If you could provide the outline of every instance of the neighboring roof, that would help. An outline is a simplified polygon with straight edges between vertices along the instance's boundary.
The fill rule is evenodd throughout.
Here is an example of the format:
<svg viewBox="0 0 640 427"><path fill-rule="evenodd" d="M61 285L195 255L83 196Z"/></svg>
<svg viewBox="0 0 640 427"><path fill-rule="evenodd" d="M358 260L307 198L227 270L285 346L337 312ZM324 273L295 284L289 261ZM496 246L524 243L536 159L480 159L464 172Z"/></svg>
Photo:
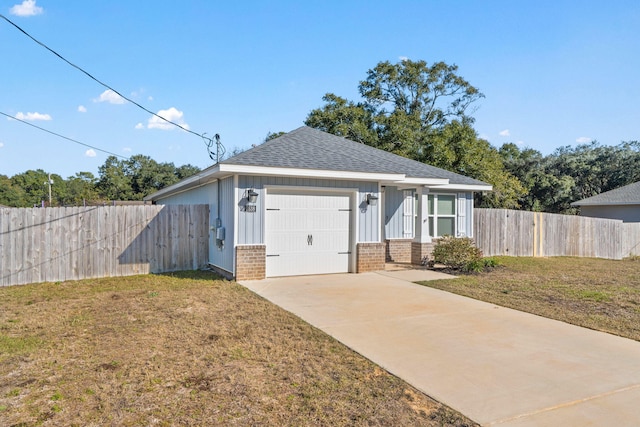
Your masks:
<svg viewBox="0 0 640 427"><path fill-rule="evenodd" d="M578 201L571 203L572 206L586 206L609 205L629 205L640 204L640 181L616 189L601 193L597 195Z"/></svg>
<svg viewBox="0 0 640 427"><path fill-rule="evenodd" d="M271 175L337 179L371 180L398 185L427 185L433 188L487 191L492 189L491 185L484 182L406 158L309 127L304 126L218 163L178 183L163 189L144 198L144 200L155 200L235 174Z"/></svg>
<svg viewBox="0 0 640 427"><path fill-rule="evenodd" d="M348 171L389 174L402 174L412 178L439 178L449 180L449 184L488 185L484 182L400 156L309 127L304 126L226 160L221 164L230 164L285 168L295 168L340 171Z"/></svg>

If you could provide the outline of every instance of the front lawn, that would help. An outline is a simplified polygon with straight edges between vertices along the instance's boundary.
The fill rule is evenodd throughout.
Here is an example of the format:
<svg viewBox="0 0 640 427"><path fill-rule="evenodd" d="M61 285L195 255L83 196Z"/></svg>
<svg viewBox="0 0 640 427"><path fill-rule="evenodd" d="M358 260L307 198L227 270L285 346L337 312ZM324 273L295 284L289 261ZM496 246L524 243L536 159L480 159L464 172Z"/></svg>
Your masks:
<svg viewBox="0 0 640 427"><path fill-rule="evenodd" d="M495 257L503 265L489 272L462 276L458 279L423 282L424 285L507 307L618 335L640 341L640 259L635 258L619 261L589 258L558 257L544 258L512 257Z"/></svg>
<svg viewBox="0 0 640 427"><path fill-rule="evenodd" d="M233 282L218 280L211 273L186 272L172 275L152 275L18 286L0 288L0 424L10 426L61 425L71 426L226 425L300 426L389 425L463 426L476 424L426 396L306 323Z"/></svg>

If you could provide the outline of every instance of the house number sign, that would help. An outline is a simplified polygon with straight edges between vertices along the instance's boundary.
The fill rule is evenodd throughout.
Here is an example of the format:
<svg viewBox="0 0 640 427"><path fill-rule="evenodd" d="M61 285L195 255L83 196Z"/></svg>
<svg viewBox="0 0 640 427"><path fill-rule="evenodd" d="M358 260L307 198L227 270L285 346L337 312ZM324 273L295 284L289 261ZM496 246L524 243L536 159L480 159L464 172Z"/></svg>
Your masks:
<svg viewBox="0 0 640 427"><path fill-rule="evenodd" d="M256 212L256 205L246 205L240 207L240 211L254 213Z"/></svg>

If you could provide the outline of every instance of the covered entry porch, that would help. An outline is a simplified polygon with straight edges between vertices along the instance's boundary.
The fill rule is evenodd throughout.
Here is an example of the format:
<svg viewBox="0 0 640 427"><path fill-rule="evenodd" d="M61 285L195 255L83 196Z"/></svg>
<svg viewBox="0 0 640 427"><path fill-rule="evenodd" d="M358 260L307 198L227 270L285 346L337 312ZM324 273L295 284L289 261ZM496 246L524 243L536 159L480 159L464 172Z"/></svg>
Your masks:
<svg viewBox="0 0 640 427"><path fill-rule="evenodd" d="M431 253L435 239L445 235L450 235L458 237L473 237L473 192L446 188L447 186L434 187L420 186L407 187L390 185L382 185L381 192L383 211L381 233L383 242L385 242L385 259L386 263L420 265L425 264Z"/></svg>

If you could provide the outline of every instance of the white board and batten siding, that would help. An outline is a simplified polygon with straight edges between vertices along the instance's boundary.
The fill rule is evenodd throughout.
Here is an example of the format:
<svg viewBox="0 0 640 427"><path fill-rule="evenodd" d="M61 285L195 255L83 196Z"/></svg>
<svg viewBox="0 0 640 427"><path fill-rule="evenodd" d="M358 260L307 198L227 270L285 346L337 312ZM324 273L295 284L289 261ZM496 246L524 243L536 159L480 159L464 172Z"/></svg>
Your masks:
<svg viewBox="0 0 640 427"><path fill-rule="evenodd" d="M413 190L403 190L403 197L404 200L403 205L403 238L407 239L414 237L415 211L415 199Z"/></svg>
<svg viewBox="0 0 640 427"><path fill-rule="evenodd" d="M317 274L340 273L349 272L352 249L351 240L351 228L352 206L350 193L313 191L309 192L280 191L270 189L267 193L265 218L266 234L266 277Z"/></svg>
<svg viewBox="0 0 640 427"><path fill-rule="evenodd" d="M385 189L385 195L384 200L385 208L384 227L386 239L409 239L414 237L415 218L415 190L409 189L400 189L388 185ZM430 194L448 194L455 195L457 200L456 213L456 235L462 237L473 237L473 192L445 193L431 190Z"/></svg>
<svg viewBox="0 0 640 427"><path fill-rule="evenodd" d="M357 193L354 211L355 242L379 242L381 230L380 223L381 202L374 206L367 205L365 201L366 194L372 193L379 196L378 182L362 181L346 181L327 179L298 178L267 176L254 176L240 175L238 179L237 198L241 200L249 188L258 193L256 204L256 212L238 211L237 245L255 245L264 244L266 231L264 210L265 196L272 192L275 187L298 188L302 193L307 187L310 192L323 189L351 191L355 189Z"/></svg>
<svg viewBox="0 0 640 427"><path fill-rule="evenodd" d="M462 237L466 237L470 235L470 230L467 230L467 201L465 193L458 193L457 198L457 202L458 204L456 212L457 218L457 228L456 232L457 236Z"/></svg>

